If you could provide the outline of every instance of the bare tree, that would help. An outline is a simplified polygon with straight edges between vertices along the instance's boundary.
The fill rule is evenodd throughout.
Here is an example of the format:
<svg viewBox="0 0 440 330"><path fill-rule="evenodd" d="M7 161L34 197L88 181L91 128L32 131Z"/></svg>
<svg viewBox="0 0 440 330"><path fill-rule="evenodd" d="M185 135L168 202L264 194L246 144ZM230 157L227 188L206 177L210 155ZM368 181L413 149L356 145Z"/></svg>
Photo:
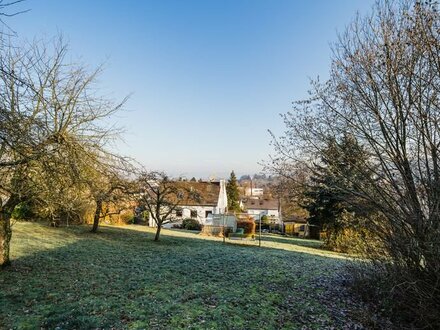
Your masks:
<svg viewBox="0 0 440 330"><path fill-rule="evenodd" d="M356 177L362 178L363 185L345 185L337 188L354 195L359 207L373 207L379 216L370 219L369 226L386 248L386 254L378 255L394 275L399 274L401 283L396 283L395 292L406 282L404 289L414 300L406 306L425 319L425 325L434 322L438 300L433 299L433 291L438 297L440 278L439 246L440 238L440 81L440 18L436 2L392 1L378 1L371 15L365 18L357 17L335 44L330 79L327 83L313 82L312 98L295 104L294 110L284 116L288 134L274 142L278 153L273 159L275 166L279 168L285 163L300 163L309 166L318 161L328 141L348 133L356 138L369 155L368 161L358 167ZM423 312L415 307L415 299L427 307Z"/></svg>
<svg viewBox="0 0 440 330"><path fill-rule="evenodd" d="M279 200L283 217L288 217L293 215L306 218L308 214L304 207L304 193L309 185L310 172L307 167L303 166L298 168L289 167L287 163L283 168L273 168L269 166L265 166L267 171L275 171L276 169L277 178L270 186L273 196Z"/></svg>
<svg viewBox="0 0 440 330"><path fill-rule="evenodd" d="M91 231L97 233L100 220L110 215L119 214L123 211L132 208L131 202L134 202L135 194L138 193L137 186L130 176L135 170L132 164L126 159L121 157L117 157L108 162L105 165L98 161L99 167L95 169L95 176L86 178L86 180L90 195L96 203L93 224Z"/></svg>
<svg viewBox="0 0 440 330"><path fill-rule="evenodd" d="M8 1L0 0L0 25L6 26L10 31L14 31L6 24L4 18L9 18L29 11L29 9L20 10L16 10L17 6L18 5L23 2L25 1L23 0L18 0Z"/></svg>
<svg viewBox="0 0 440 330"><path fill-rule="evenodd" d="M172 180L163 172L145 172L140 176L139 180L141 188L141 193L139 203L147 209L151 218L153 219L156 225L156 234L154 240L158 242L161 230L164 224L176 221L176 218L174 212L183 201L194 200L200 199L198 192L187 187L185 182L176 182Z"/></svg>
<svg viewBox="0 0 440 330"><path fill-rule="evenodd" d="M100 96L95 87L96 78L100 72L100 68L91 72L81 65L70 64L66 61L67 47L61 40L56 40L53 47L41 42L21 48L11 46L0 53L0 68L10 74L1 74L0 79L0 193L2 201L0 212L0 265L7 264L9 260L9 244L11 236L10 217L16 205L34 195L43 200L45 204L50 204L57 192L62 193L62 189L41 191L46 187L55 186L65 187L83 183L81 176L84 168L81 164L99 161L109 155L108 146L119 131L105 125L103 121L120 109L123 103L115 103ZM50 181L51 177L60 179Z"/></svg>

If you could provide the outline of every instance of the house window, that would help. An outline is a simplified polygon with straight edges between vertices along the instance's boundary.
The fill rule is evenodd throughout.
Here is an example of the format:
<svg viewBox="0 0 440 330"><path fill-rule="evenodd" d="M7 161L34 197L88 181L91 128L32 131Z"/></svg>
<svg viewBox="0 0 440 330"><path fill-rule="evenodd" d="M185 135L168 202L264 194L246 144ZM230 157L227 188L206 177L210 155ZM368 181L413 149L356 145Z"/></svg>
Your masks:
<svg viewBox="0 0 440 330"><path fill-rule="evenodd" d="M195 210L191 210L190 213L190 217L193 218L197 218L197 211Z"/></svg>
<svg viewBox="0 0 440 330"><path fill-rule="evenodd" d="M205 211L205 218L208 218L209 215L212 214L212 211Z"/></svg>
<svg viewBox="0 0 440 330"><path fill-rule="evenodd" d="M183 209L181 208L176 208L176 217L182 217L183 215Z"/></svg>

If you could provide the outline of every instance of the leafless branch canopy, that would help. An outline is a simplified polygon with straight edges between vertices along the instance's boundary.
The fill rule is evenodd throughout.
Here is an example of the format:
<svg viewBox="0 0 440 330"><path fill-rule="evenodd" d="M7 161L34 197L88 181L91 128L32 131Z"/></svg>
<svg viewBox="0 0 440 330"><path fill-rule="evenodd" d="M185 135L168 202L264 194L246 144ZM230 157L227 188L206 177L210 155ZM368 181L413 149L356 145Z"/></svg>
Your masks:
<svg viewBox="0 0 440 330"><path fill-rule="evenodd" d="M287 132L280 138L274 138L273 142L276 153L271 160L272 168L286 177L290 177L291 168L310 167L319 162L330 139L338 141L346 133L356 138L369 155L368 160L358 167L358 176L368 183L361 187L352 185L337 187L356 196L360 207L374 207L388 220L376 224L376 230L389 245L390 254L414 269L426 270L427 264L439 266L435 259L437 255L423 244L440 240L440 69L440 18L436 2L390 1L378 1L373 13L365 18L357 17L333 46L332 68L329 81L323 83L318 80L312 83L311 97L304 101L295 102L293 110L283 116ZM397 235L405 239L392 240ZM408 253L408 244L412 244Z"/></svg>

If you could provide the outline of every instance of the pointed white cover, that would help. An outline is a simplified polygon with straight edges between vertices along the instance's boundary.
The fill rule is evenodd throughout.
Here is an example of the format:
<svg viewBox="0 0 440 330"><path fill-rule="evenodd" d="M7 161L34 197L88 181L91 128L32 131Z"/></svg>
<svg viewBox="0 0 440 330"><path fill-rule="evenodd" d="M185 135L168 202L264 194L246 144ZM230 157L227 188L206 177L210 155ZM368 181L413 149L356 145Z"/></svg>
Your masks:
<svg viewBox="0 0 440 330"><path fill-rule="evenodd" d="M226 213L228 203L227 202L226 185L225 180L220 180L220 188L217 205L216 209L217 213L216 211L217 214L222 214Z"/></svg>

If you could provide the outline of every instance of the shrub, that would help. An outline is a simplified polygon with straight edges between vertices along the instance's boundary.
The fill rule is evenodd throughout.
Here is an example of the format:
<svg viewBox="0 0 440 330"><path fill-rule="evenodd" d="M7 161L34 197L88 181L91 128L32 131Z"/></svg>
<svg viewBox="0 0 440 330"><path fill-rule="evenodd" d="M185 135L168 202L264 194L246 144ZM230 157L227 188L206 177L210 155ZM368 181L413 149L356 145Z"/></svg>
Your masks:
<svg viewBox="0 0 440 330"><path fill-rule="evenodd" d="M22 202L15 207L12 213L12 218L19 220L27 220L32 218L33 216L32 208L31 207L28 203L24 202Z"/></svg>
<svg viewBox="0 0 440 330"><path fill-rule="evenodd" d="M223 237L223 232L226 237L231 233L233 232L233 228L232 227L228 227L224 228L222 226L208 225L203 225L202 228L201 235L210 236Z"/></svg>
<svg viewBox="0 0 440 330"><path fill-rule="evenodd" d="M270 224L270 220L268 216L267 215L263 215L261 218L261 223L265 225L269 225Z"/></svg>
<svg viewBox="0 0 440 330"><path fill-rule="evenodd" d="M115 217L116 222L120 223L129 224L133 224L135 220L135 218L133 212L127 212L127 211L120 214L119 213L119 217ZM111 220L115 221L112 219L111 219Z"/></svg>
<svg viewBox="0 0 440 330"><path fill-rule="evenodd" d="M359 255L365 255L366 249L368 248L373 249L376 251L383 251L380 248L380 243L376 237L366 228L347 228L342 230L336 235L334 235L333 240L326 239L327 232L323 232L320 238L324 240L324 247L330 250L338 252L354 254ZM366 243L366 242L368 242L368 247Z"/></svg>
<svg viewBox="0 0 440 330"><path fill-rule="evenodd" d="M126 218L126 223L129 224L134 224L136 219L135 220L135 216L130 216L127 220Z"/></svg>
<svg viewBox="0 0 440 330"><path fill-rule="evenodd" d="M237 228L243 228L244 230L244 234L255 234L255 230L256 226L255 221L251 220L238 220L237 223Z"/></svg>
<svg viewBox="0 0 440 330"><path fill-rule="evenodd" d="M191 230L201 230L201 226L199 222L195 219L187 218L182 221L182 229Z"/></svg>
<svg viewBox="0 0 440 330"><path fill-rule="evenodd" d="M360 262L348 264L348 272L351 277L350 288L358 297L367 302L371 311L367 313L365 319L371 319L371 314L379 315L384 318L388 318L392 320L395 329L401 328L410 329L439 329L440 321L438 310L440 303L440 285L438 281L435 283L429 274L423 275L413 273L404 267L392 263L382 262ZM370 324L370 328L392 328L390 327L379 326L376 324Z"/></svg>

